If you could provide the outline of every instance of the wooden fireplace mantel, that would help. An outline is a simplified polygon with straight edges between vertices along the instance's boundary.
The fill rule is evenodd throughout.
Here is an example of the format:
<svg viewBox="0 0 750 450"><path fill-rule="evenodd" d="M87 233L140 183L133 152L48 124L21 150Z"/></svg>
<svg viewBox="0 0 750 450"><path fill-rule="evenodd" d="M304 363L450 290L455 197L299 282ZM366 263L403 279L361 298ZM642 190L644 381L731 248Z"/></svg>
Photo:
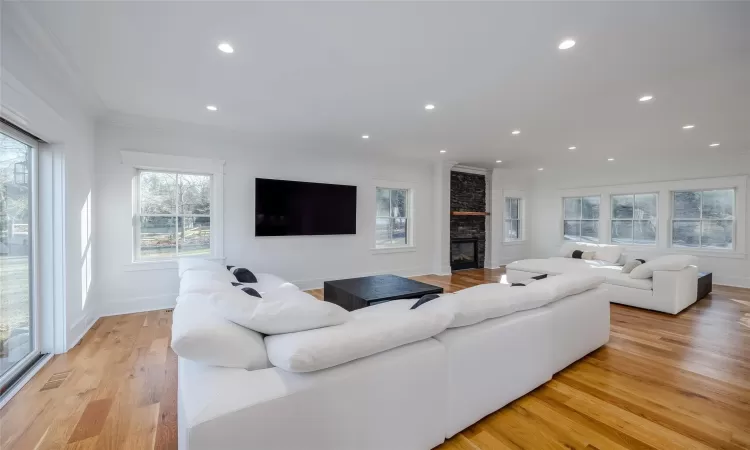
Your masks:
<svg viewBox="0 0 750 450"><path fill-rule="evenodd" d="M456 211L452 211L451 214L453 216L490 216L490 212L470 212Z"/></svg>

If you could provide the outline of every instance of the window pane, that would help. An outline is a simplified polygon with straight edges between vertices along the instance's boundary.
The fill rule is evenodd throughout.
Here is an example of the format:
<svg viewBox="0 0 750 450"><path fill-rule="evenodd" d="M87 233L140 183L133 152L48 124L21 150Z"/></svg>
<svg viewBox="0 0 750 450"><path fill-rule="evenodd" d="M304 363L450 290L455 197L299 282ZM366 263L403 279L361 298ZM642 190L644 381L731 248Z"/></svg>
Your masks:
<svg viewBox="0 0 750 450"><path fill-rule="evenodd" d="M377 217L390 217L390 190L383 188L377 188L376 193L376 199Z"/></svg>
<svg viewBox="0 0 750 450"><path fill-rule="evenodd" d="M580 239L581 231L581 220L575 220L571 221L567 220L564 223L564 240L570 240L577 241Z"/></svg>
<svg viewBox="0 0 750 450"><path fill-rule="evenodd" d="M598 221L590 220L585 220L581 222L581 241L594 242L598 242Z"/></svg>
<svg viewBox="0 0 750 450"><path fill-rule="evenodd" d="M703 219L734 219L734 190L715 190L713 191L703 191Z"/></svg>
<svg viewBox="0 0 750 450"><path fill-rule="evenodd" d="M653 245L656 243L657 227L656 220L636 220L633 225L633 243L641 245Z"/></svg>
<svg viewBox="0 0 750 450"><path fill-rule="evenodd" d="M210 187L211 176L205 175L177 174L179 193L179 214L197 214L210 215L210 202L211 198Z"/></svg>
<svg viewBox="0 0 750 450"><path fill-rule="evenodd" d="M32 274L30 262L31 256L31 189L33 185L30 171L31 147L9 136L0 133L0 374L0 378L18 362L29 355L34 348L33 340L34 326L31 313L32 304L29 286Z"/></svg>
<svg viewBox="0 0 750 450"><path fill-rule="evenodd" d="M518 199L512 199L511 210L511 218L516 219L518 219L520 214L520 200Z"/></svg>
<svg viewBox="0 0 750 450"><path fill-rule="evenodd" d="M375 236L376 246L382 246L386 245L390 243L390 219L386 218L376 218L376 225Z"/></svg>
<svg viewBox="0 0 750 450"><path fill-rule="evenodd" d="M700 221L677 221L673 221L672 241L672 245L676 247L700 247Z"/></svg>
<svg viewBox="0 0 750 450"><path fill-rule="evenodd" d="M599 219L599 213L600 197L596 196L590 197L583 197L582 202L582 219Z"/></svg>
<svg viewBox="0 0 750 450"><path fill-rule="evenodd" d="M407 190L395 189L391 191L391 216L405 218L407 211Z"/></svg>
<svg viewBox="0 0 750 450"><path fill-rule="evenodd" d="M633 239L633 222L630 220L613 220L611 224L611 239L613 243L632 243Z"/></svg>
<svg viewBox="0 0 750 450"><path fill-rule="evenodd" d="M634 199L632 195L613 195L612 198L612 219L632 219L633 217Z"/></svg>
<svg viewBox="0 0 750 450"><path fill-rule="evenodd" d="M141 216L140 243L140 254L142 258L151 258L172 257L176 257L176 225L174 217L167 217Z"/></svg>
<svg viewBox="0 0 750 450"><path fill-rule="evenodd" d="M732 248L733 228L733 221L729 220L723 220L719 221L702 221L702 232L701 247L720 248L725 249Z"/></svg>
<svg viewBox="0 0 750 450"><path fill-rule="evenodd" d="M701 216L700 212L701 206L701 192L696 192L689 191L685 192L674 192L673 210L675 219L699 219Z"/></svg>
<svg viewBox="0 0 750 450"><path fill-rule="evenodd" d="M634 219L640 220L645 219L649 219L657 217L657 194L635 194Z"/></svg>
<svg viewBox="0 0 750 450"><path fill-rule="evenodd" d="M564 219L581 219L581 197L577 198L564 198Z"/></svg>
<svg viewBox="0 0 750 450"><path fill-rule="evenodd" d="M141 214L175 214L175 203L177 182L175 173L163 173L142 171L140 174L140 192Z"/></svg>
<svg viewBox="0 0 750 450"><path fill-rule="evenodd" d="M185 217L179 217L179 229L178 240L179 244L178 249L180 256L210 254L210 217L197 217L187 216Z"/></svg>
<svg viewBox="0 0 750 450"><path fill-rule="evenodd" d="M509 198L505 198L505 210L504 215L506 219L512 218L511 212L512 208L511 204L513 199Z"/></svg>
<svg viewBox="0 0 750 450"><path fill-rule="evenodd" d="M395 218L391 219L392 223L392 233L391 244L396 245L407 245L407 218Z"/></svg>
<svg viewBox="0 0 750 450"><path fill-rule="evenodd" d="M520 225L520 220L508 219L505 222L505 236L507 241L516 240L521 240Z"/></svg>

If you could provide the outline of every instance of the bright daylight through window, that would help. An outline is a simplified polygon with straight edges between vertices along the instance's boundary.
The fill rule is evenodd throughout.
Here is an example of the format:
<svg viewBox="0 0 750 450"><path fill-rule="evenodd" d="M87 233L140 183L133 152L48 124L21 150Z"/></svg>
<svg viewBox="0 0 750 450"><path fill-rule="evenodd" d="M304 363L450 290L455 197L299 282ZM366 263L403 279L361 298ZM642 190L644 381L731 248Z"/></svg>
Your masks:
<svg viewBox="0 0 750 450"><path fill-rule="evenodd" d="M611 242L617 244L655 245L656 241L658 225L657 214L657 193L648 193L646 194L635 194L615 195L611 196Z"/></svg>
<svg viewBox="0 0 750 450"><path fill-rule="evenodd" d="M138 176L138 202L136 224L136 239L135 260L167 259L182 256L207 255L211 253L211 233L210 222L212 177L208 175L140 170Z"/></svg>
<svg viewBox="0 0 750 450"><path fill-rule="evenodd" d="M522 230L521 217L522 199L518 198L505 198L505 232L504 234L506 242L511 241L518 241L522 240Z"/></svg>
<svg viewBox="0 0 750 450"><path fill-rule="evenodd" d="M564 214L563 227L565 240L591 242L599 242L599 216L600 196L588 196L586 197L572 197L563 199L564 207Z"/></svg>
<svg viewBox="0 0 750 450"><path fill-rule="evenodd" d="M401 247L411 245L408 223L409 221L409 195L410 191L407 189L396 189L376 187L376 214L375 247L380 248Z"/></svg>
<svg viewBox="0 0 750 450"><path fill-rule="evenodd" d="M673 193L672 212L672 247L708 248L719 249L732 249L734 241L734 229L735 193L734 189L724 189L720 190L694 191L681 191Z"/></svg>

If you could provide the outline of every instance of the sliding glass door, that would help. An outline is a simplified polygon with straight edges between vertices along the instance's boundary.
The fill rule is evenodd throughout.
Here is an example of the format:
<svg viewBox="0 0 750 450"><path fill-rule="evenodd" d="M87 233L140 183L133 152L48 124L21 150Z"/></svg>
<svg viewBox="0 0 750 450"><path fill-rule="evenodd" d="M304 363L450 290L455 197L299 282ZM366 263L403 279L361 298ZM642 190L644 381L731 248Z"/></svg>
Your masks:
<svg viewBox="0 0 750 450"><path fill-rule="evenodd" d="M36 142L4 125L0 125L0 396L39 355L37 332L37 311L34 288L34 253L35 183Z"/></svg>

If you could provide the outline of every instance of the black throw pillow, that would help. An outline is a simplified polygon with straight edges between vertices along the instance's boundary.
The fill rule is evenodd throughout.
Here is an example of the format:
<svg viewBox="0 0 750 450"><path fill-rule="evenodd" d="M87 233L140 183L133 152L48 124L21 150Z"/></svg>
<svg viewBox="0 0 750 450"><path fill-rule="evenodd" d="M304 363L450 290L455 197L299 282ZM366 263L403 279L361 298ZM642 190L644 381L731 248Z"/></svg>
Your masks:
<svg viewBox="0 0 750 450"><path fill-rule="evenodd" d="M512 282L511 287L525 287L526 285L522 283L513 283Z"/></svg>
<svg viewBox="0 0 750 450"><path fill-rule="evenodd" d="M579 250L574 250L572 253L572 258L577 259L582 259L583 251Z"/></svg>
<svg viewBox="0 0 750 450"><path fill-rule="evenodd" d="M240 289L247 294L255 297L262 298L260 294L254 289L252 288L247 287Z"/></svg>
<svg viewBox="0 0 750 450"><path fill-rule="evenodd" d="M420 306L426 303L439 297L439 295L437 294L428 294L423 296L409 309L415 309Z"/></svg>
<svg viewBox="0 0 750 450"><path fill-rule="evenodd" d="M253 273L247 269L234 266L227 266L227 268L235 277L239 282L244 283L258 283L257 279Z"/></svg>
<svg viewBox="0 0 750 450"><path fill-rule="evenodd" d="M235 287L240 286L243 284L238 282L237 282L233 282L230 284Z"/></svg>
<svg viewBox="0 0 750 450"><path fill-rule="evenodd" d="M539 280L544 279L548 277L548 274L543 274L536 276L532 277L532 279Z"/></svg>

